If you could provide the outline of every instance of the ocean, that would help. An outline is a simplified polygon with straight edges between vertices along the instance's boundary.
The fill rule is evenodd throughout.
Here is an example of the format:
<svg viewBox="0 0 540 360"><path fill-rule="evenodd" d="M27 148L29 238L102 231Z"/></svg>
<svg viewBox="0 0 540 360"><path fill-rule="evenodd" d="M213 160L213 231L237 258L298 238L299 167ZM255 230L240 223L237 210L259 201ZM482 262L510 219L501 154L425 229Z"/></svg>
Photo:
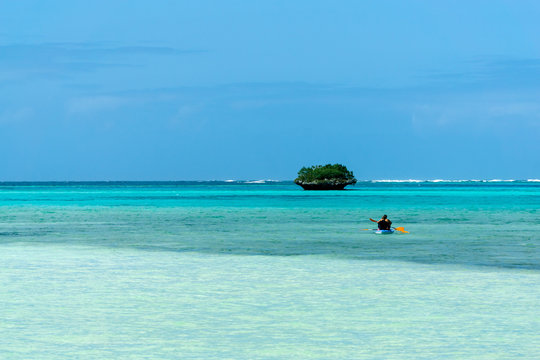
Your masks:
<svg viewBox="0 0 540 360"><path fill-rule="evenodd" d="M267 181L187 182L106 182L0 183L0 358L13 359L466 359L540 358L540 181L408 181L362 181L344 191L304 191L292 182ZM375 235L369 217L378 219L386 213L395 226L403 226L409 234Z"/></svg>

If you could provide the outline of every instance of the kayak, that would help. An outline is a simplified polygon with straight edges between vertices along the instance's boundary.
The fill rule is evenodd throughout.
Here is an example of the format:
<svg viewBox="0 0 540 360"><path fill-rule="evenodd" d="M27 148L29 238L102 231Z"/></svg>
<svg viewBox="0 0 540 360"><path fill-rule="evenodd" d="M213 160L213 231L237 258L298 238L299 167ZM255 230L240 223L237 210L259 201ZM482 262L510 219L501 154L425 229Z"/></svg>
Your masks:
<svg viewBox="0 0 540 360"><path fill-rule="evenodd" d="M375 230L374 233L377 234L393 234L394 232L394 230Z"/></svg>

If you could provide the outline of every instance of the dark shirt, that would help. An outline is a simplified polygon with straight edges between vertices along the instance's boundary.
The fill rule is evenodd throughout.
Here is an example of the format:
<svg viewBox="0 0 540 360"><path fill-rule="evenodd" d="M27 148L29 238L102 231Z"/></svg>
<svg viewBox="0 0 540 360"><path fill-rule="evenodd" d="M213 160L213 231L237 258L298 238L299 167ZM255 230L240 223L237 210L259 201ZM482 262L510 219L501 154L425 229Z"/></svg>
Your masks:
<svg viewBox="0 0 540 360"><path fill-rule="evenodd" d="M392 223L390 220L386 219L387 220L382 220L378 221L378 229L381 230L390 230L390 227Z"/></svg>

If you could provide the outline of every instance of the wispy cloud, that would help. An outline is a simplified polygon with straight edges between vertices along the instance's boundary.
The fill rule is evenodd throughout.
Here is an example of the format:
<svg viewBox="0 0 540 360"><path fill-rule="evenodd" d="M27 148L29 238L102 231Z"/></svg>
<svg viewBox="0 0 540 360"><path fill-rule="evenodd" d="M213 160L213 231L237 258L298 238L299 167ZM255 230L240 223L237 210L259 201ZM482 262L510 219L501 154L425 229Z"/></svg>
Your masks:
<svg viewBox="0 0 540 360"><path fill-rule="evenodd" d="M359 114L356 122L375 113L396 122L410 119L412 128L419 133L443 132L447 129L486 131L497 127L501 128L512 122L519 123L527 128L536 130L540 125L540 84L535 88L521 88L517 86L498 86L490 87L485 85L448 87L435 84L406 88L375 89L319 83L276 82L272 83L238 83L204 87L184 87L147 89L102 93L90 93L70 100L67 104L67 112L71 115L94 112L107 112L112 110L139 106L167 118L171 123L182 124L211 119L217 120L226 114L231 119L240 118L245 115L276 113L319 108L334 109L338 112ZM302 118L295 114L293 120L284 118L283 122L303 122Z"/></svg>
<svg viewBox="0 0 540 360"><path fill-rule="evenodd" d="M540 126L540 90L532 91L511 89L510 90L493 89L489 91L479 91L451 92L425 95L403 106L411 112L411 123L417 132L445 131L445 129L458 128L468 132L489 131L498 128L503 128L511 124L522 126L524 131L532 130L537 131Z"/></svg>
<svg viewBox="0 0 540 360"><path fill-rule="evenodd" d="M116 96L98 95L96 96L89 96L77 98L70 100L67 105L67 110L69 114L75 114L93 112L115 109L129 104L135 101L131 98L123 96Z"/></svg>
<svg viewBox="0 0 540 360"><path fill-rule="evenodd" d="M23 121L32 117L35 113L33 108L29 107L22 107L18 108L5 110L0 113L0 124L19 123L17 122Z"/></svg>
<svg viewBox="0 0 540 360"><path fill-rule="evenodd" d="M144 46L140 45L128 46L105 43L93 42L91 43L54 43L32 44L8 44L0 45L0 76L5 78L9 72L18 76L62 76L75 72L90 72L100 68L113 67L122 67L139 66L137 62L133 60L133 55L164 56L177 56L200 53L200 50L184 50L162 46Z"/></svg>
<svg viewBox="0 0 540 360"><path fill-rule="evenodd" d="M452 70L447 70L443 69L428 71L420 77L426 79L433 85L443 86L447 87L468 85L475 86L506 87L510 86L525 87L540 87L540 59L536 58L522 58L484 57L462 62L455 63Z"/></svg>

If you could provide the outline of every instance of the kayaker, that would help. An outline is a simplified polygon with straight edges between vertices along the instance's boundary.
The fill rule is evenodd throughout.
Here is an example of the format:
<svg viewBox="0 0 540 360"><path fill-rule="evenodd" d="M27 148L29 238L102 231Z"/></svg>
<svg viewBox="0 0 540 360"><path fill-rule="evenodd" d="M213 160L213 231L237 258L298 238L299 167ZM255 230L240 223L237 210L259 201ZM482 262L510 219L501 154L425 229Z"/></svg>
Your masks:
<svg viewBox="0 0 540 360"><path fill-rule="evenodd" d="M381 219L377 222L379 231L380 230L390 230L392 222L387 218L387 215L383 215Z"/></svg>

